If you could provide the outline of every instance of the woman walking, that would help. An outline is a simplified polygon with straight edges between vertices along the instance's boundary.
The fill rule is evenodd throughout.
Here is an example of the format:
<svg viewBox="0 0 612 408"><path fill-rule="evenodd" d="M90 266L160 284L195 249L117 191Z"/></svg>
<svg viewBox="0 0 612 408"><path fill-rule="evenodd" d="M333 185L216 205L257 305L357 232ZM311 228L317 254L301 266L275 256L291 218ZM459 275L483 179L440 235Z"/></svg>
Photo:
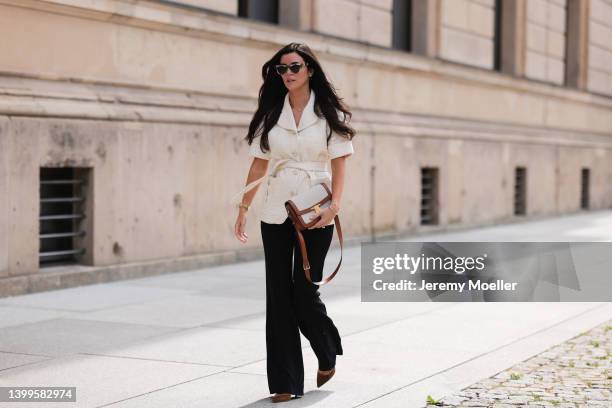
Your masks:
<svg viewBox="0 0 612 408"><path fill-rule="evenodd" d="M266 341L268 386L274 402L286 401L304 394L304 370L299 331L308 339L318 361L317 384L319 388L335 374L336 355L343 355L340 335L320 297L317 285L306 280L302 265L302 256L296 241L296 233L284 205L286 201L306 190L316 182L325 181L332 189L332 205L321 211L318 223L303 233L311 268L312 282L322 280L324 261L333 237L335 215L339 213L345 177L345 159L354 152L351 140L356 132L347 124L352 115L327 79L315 55L306 44L292 43L279 50L262 68L263 83L259 92L259 104L250 124L246 139L250 145L249 154L253 159L247 178L247 185L240 194L242 198L235 224L235 235L244 244L248 239L245 229L248 210L261 182L265 179L269 160L276 161L268 176L264 206L261 212L260 226L264 250L266 278ZM331 159L331 176L326 166Z"/></svg>

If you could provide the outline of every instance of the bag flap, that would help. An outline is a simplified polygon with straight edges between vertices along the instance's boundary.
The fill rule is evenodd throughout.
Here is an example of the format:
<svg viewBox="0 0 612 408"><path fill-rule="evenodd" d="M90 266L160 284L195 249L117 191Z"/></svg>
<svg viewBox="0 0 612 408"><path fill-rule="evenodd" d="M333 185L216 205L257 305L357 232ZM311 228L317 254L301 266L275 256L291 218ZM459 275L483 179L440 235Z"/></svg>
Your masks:
<svg viewBox="0 0 612 408"><path fill-rule="evenodd" d="M312 206L318 203L325 198L328 194L327 190L323 186L322 184L316 184L308 190L292 198L291 200L296 206L299 210L303 210Z"/></svg>

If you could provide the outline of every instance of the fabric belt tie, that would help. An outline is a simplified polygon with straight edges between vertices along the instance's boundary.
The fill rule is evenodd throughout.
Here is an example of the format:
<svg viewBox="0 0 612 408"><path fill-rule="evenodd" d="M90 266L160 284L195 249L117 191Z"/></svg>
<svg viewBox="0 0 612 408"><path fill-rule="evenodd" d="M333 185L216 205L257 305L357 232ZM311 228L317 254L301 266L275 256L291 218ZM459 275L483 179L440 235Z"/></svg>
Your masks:
<svg viewBox="0 0 612 408"><path fill-rule="evenodd" d="M324 179L329 179L316 176L316 172L320 172L327 171L327 163L318 161L298 161L291 159L281 159L275 163L271 170L264 176L248 184L230 200L232 205L236 205L242 202L243 195L261 183L270 176L275 176L281 168L291 168L305 171L311 180Z"/></svg>

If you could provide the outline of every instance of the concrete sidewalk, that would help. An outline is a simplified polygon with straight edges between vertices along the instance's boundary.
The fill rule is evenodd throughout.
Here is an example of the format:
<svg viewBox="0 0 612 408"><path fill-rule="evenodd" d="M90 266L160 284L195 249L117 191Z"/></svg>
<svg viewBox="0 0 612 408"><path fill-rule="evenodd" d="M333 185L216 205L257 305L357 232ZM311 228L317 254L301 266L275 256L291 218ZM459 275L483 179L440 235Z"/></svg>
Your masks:
<svg viewBox="0 0 612 408"><path fill-rule="evenodd" d="M77 403L54 403L52 407L270 407L266 376L265 343L265 288L263 260L143 279L101 284L0 299L0 386L77 386ZM336 376L320 390L315 385L317 360L304 337L305 396L282 405L294 407L424 407L427 394L439 399L494 374L612 318L612 303L360 303L360 247L352 247L345 250L342 270L330 285L321 289L322 297L343 338L344 356L338 356ZM474 241L550 240L589 241L612 240L612 211L600 211L553 219L420 237L415 241ZM0 404L0 406L39 407L45 403ZM340 253L331 251L327 263L333 265Z"/></svg>

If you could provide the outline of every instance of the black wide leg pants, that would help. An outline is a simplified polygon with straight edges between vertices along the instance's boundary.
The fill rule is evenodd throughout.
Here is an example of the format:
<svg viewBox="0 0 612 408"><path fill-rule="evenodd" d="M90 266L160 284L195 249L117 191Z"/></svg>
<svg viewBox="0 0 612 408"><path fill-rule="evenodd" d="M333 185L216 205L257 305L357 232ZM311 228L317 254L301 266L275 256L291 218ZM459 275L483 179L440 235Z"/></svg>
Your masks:
<svg viewBox="0 0 612 408"><path fill-rule="evenodd" d="M302 258L295 230L288 217L283 224L271 224L261 221L261 231L265 257L266 281L266 328L267 374L270 393L289 393L300 396L304 394L304 369L299 331L308 339L318 361L318 369L327 371L336 365L336 355L343 355L339 332L331 319L327 314L325 305L320 298L319 287L307 281L303 269ZM311 277L313 281L320 281L322 277L324 261L332 240L334 225L330 225L323 228L304 230L303 234L311 267Z"/></svg>

